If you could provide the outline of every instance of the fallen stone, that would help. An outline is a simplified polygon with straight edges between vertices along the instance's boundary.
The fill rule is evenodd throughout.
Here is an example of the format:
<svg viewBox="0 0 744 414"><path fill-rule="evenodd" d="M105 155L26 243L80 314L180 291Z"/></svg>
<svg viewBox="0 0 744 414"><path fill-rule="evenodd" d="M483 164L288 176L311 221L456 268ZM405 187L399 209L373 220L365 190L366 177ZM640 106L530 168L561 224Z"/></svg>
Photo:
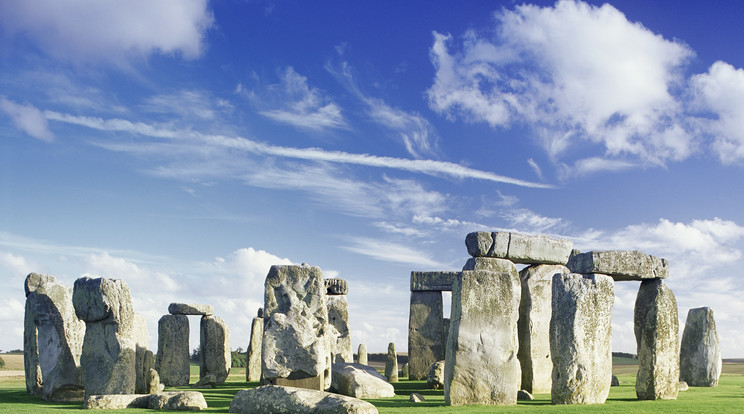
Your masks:
<svg viewBox="0 0 744 414"><path fill-rule="evenodd" d="M487 405L515 405L520 379L520 369L518 359L517 321L521 287L516 267L512 264L509 272L463 271L453 286L450 332L447 345L444 388L445 404L452 405L482 404Z"/></svg>
<svg viewBox="0 0 744 414"><path fill-rule="evenodd" d="M721 373L722 361L719 339L716 328L713 310L707 307L689 309L682 338L680 353L680 380L687 382L688 386L699 387L716 387Z"/></svg>
<svg viewBox="0 0 744 414"><path fill-rule="evenodd" d="M359 344L358 349L358 363L364 365L368 365L368 356L366 344Z"/></svg>
<svg viewBox="0 0 744 414"><path fill-rule="evenodd" d="M333 362L353 362L353 353L349 325L349 318L347 297L344 295L327 296L328 318L328 333L330 344L331 352L334 357Z"/></svg>
<svg viewBox="0 0 744 414"><path fill-rule="evenodd" d="M328 279L324 279L326 290L326 295L348 295L348 284L346 280L339 278L330 278Z"/></svg>
<svg viewBox="0 0 744 414"><path fill-rule="evenodd" d="M639 251L592 251L584 253L576 254L571 257L566 266L574 273L589 274L593 273L609 275L616 281L638 281L646 279L663 279L669 276L669 265L667 259L645 254Z"/></svg>
<svg viewBox="0 0 744 414"><path fill-rule="evenodd" d="M322 391L272 385L266 385L257 388L240 390L234 397L229 408L229 413L256 414L312 413L322 414L343 413L368 414L378 414L377 408L370 403L356 398L326 392Z"/></svg>
<svg viewBox="0 0 744 414"><path fill-rule="evenodd" d="M427 388L432 389L444 389L444 375L445 363L444 359L431 364L428 370L426 378L427 382Z"/></svg>
<svg viewBox="0 0 744 414"><path fill-rule="evenodd" d="M53 276L31 273L26 278L24 288L26 295L24 322L24 362L27 391L36 394L41 393L45 400L59 401L79 397L83 387L79 371L85 328L85 323L76 317L72 299L72 288L61 285Z"/></svg>
<svg viewBox="0 0 744 414"><path fill-rule="evenodd" d="M474 257L489 257L507 259L515 263L528 264L556 264L565 265L571 253L573 244L570 240L556 239L541 235L533 236L524 235L519 233L497 232L490 233L486 232L475 232L466 235L466 246L470 255Z"/></svg>
<svg viewBox="0 0 744 414"><path fill-rule="evenodd" d="M460 272L454 271L433 271L429 272L417 271L412 271L410 281L410 289L412 292L421 291L452 291L452 284L454 280Z"/></svg>
<svg viewBox="0 0 744 414"><path fill-rule="evenodd" d="M620 385L619 378L617 376L613 375L612 374L611 385L612 386L618 386Z"/></svg>
<svg viewBox="0 0 744 414"><path fill-rule="evenodd" d="M210 305L198 304L171 303L168 308L168 312L173 315L189 315L206 316L210 316L214 314L214 308Z"/></svg>
<svg viewBox="0 0 744 414"><path fill-rule="evenodd" d="M161 317L158 323L158 351L156 359L155 368L158 372L160 376L160 381L167 386L184 386L189 384L190 378L189 322L187 316L183 315L174 315L168 314Z"/></svg>
<svg viewBox="0 0 744 414"><path fill-rule="evenodd" d="M385 376L389 382L398 382L398 369L397 354L395 350L395 344L391 342L388 347L388 353L387 351L385 370Z"/></svg>
<svg viewBox="0 0 744 414"><path fill-rule="evenodd" d="M557 274L553 276L552 291L552 317L550 325L550 343L553 368L551 396L553 404L599 404L604 403L609 393L612 374L611 335L611 313L614 300L614 282L609 276L596 274L584 275L574 273L567 275Z"/></svg>
<svg viewBox="0 0 744 414"><path fill-rule="evenodd" d="M254 317L252 323L250 341L247 352L246 371L246 381L250 382L255 381L260 381L261 377L261 355L264 321L263 317Z"/></svg>
<svg viewBox="0 0 744 414"><path fill-rule="evenodd" d="M525 390L519 390L517 394L517 400L520 401L530 401L534 400L534 399L533 395L529 392Z"/></svg>
<svg viewBox="0 0 744 414"><path fill-rule="evenodd" d="M147 394L106 394L102 395L90 395L85 398L83 405L83 409L104 409L108 410L134 408L148 408L148 406L151 395Z"/></svg>
<svg viewBox="0 0 744 414"><path fill-rule="evenodd" d="M552 314L552 279L555 274L569 274L568 269L562 265L533 265L525 268L519 273L521 281L521 294L518 325L519 348L518 357L521 368L521 389L533 393L550 393L552 384L552 364L550 356L550 322Z"/></svg>
<svg viewBox="0 0 744 414"><path fill-rule="evenodd" d="M679 381L678 390L681 391L688 391L689 389L689 385L684 381Z"/></svg>
<svg viewBox="0 0 744 414"><path fill-rule="evenodd" d="M350 363L333 363L332 382L332 389L343 395L359 398L389 398L395 396L394 387L380 374L373 368L365 365Z"/></svg>
<svg viewBox="0 0 744 414"><path fill-rule="evenodd" d="M230 331L227 325L220 317L214 316L202 316L200 324L200 343L201 347L200 358L200 379L212 374L215 376L217 385L225 382L230 371L231 365Z"/></svg>
<svg viewBox="0 0 744 414"><path fill-rule="evenodd" d="M203 410L208 408L206 401L202 393L195 391L180 391L178 392L164 392L152 395L149 399L147 408L157 410L173 410L194 411Z"/></svg>
<svg viewBox="0 0 744 414"><path fill-rule="evenodd" d="M444 359L445 353L443 311L443 304L442 293L438 291L412 291L410 295L408 342L408 351L409 360L408 375L410 379L417 380L424 379L430 366L435 362Z"/></svg>
<svg viewBox="0 0 744 414"><path fill-rule="evenodd" d="M679 324L676 298L671 290L664 283L661 279L642 280L637 296L634 313L634 328L636 339L639 364L635 387L638 400L673 399L677 398L680 374L679 349Z"/></svg>
<svg viewBox="0 0 744 414"><path fill-rule="evenodd" d="M426 401L425 397L421 394L417 393L411 393L409 397L409 402L417 403L421 402Z"/></svg>
<svg viewBox="0 0 744 414"><path fill-rule="evenodd" d="M264 330L262 356L262 372L265 380L272 384L294 383L320 390L328 389L331 385L331 352L327 334L328 328L328 311L326 301L326 289L319 266L275 265L270 268L265 283Z"/></svg>
<svg viewBox="0 0 744 414"><path fill-rule="evenodd" d="M218 381L217 382L217 377L213 374L208 374L198 380L193 386L192 384L192 388L214 388Z"/></svg>

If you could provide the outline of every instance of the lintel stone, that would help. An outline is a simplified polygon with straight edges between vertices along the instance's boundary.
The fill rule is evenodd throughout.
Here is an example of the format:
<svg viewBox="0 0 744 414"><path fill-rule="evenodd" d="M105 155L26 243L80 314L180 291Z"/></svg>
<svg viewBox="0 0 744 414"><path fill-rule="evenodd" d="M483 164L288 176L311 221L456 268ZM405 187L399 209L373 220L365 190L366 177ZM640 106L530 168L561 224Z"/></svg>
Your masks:
<svg viewBox="0 0 744 414"><path fill-rule="evenodd" d="M564 239L555 239L542 235L530 236L518 233L502 232L474 232L466 235L466 246L471 257L486 257L507 259L515 263L528 264L559 264L564 265L568 260L574 243Z"/></svg>
<svg viewBox="0 0 744 414"><path fill-rule="evenodd" d="M454 271L434 271L430 272L424 271L411 271L410 288L411 291L451 291L453 282L458 276L460 272Z"/></svg>
<svg viewBox="0 0 744 414"><path fill-rule="evenodd" d="M210 316L214 314L214 310L211 305L195 304L171 303L168 308L169 313L173 315L191 315Z"/></svg>
<svg viewBox="0 0 744 414"><path fill-rule="evenodd" d="M648 279L666 279L669 275L669 264L667 260L638 251L592 251L571 256L566 266L573 272L584 274L596 273L610 276L616 281L640 281Z"/></svg>

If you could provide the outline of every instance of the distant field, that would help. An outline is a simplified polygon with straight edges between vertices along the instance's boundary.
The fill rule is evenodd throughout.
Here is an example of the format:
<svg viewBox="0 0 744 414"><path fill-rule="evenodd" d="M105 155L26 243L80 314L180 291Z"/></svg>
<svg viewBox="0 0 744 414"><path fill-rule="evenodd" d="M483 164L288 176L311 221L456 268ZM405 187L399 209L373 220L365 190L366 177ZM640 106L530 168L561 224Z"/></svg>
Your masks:
<svg viewBox="0 0 744 414"><path fill-rule="evenodd" d="M24 370L23 355L21 354L0 354L0 357L5 361L5 365L2 369L1 367L0 370L8 371L17 370Z"/></svg>

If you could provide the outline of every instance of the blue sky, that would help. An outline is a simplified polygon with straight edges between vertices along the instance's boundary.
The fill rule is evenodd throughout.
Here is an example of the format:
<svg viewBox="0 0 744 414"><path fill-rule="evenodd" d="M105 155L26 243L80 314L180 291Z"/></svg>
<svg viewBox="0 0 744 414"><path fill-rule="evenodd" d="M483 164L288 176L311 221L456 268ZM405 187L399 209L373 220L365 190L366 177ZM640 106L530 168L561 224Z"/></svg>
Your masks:
<svg viewBox="0 0 744 414"><path fill-rule="evenodd" d="M0 283L1 350L22 347L23 279L30 271L50 273L70 286L83 273L124 279L132 290L136 311L148 317L152 348L157 344L157 321L171 302L209 303L230 324L233 348L248 346L250 319L263 301L263 281L270 264L305 262L322 268L325 276L348 279L353 344L366 343L371 351L383 352L392 340L401 351L406 348L410 271L415 270L458 270L468 258L463 239L468 232L505 230L570 238L579 250L636 249L667 258L671 264L670 286L677 295L682 326L689 308L711 306L715 311L724 357L741 357L744 285L740 276L743 265L744 63L740 25L744 5L737 2L508 2L387 2L195 1L46 1L0 2ZM632 318L637 282L617 283L612 342L616 351L635 352Z"/></svg>

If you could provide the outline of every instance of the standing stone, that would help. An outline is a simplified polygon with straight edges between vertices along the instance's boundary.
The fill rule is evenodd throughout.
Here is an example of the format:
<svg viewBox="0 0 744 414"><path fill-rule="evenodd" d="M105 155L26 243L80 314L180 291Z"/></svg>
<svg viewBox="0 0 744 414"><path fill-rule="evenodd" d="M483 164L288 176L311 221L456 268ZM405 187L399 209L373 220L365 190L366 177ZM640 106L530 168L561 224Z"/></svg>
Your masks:
<svg viewBox="0 0 744 414"><path fill-rule="evenodd" d="M321 390L331 388L331 352L328 337L328 313L326 299L326 289L320 268L315 266L275 265L270 268L265 283L264 330L262 354L262 370L265 381L270 384L291 386Z"/></svg>
<svg viewBox="0 0 744 414"><path fill-rule="evenodd" d="M130 292L127 284L121 280L83 277L75 281L73 292L73 302L77 316L87 323L81 357L82 378L86 396L101 394L133 394L135 387L135 358L136 352L135 319Z"/></svg>
<svg viewBox="0 0 744 414"><path fill-rule="evenodd" d="M255 317L253 319L251 329L251 335L247 353L246 381L260 381L261 377L261 355L264 321L262 314L262 310L260 310L261 316Z"/></svg>
<svg viewBox="0 0 744 414"><path fill-rule="evenodd" d="M358 363L364 365L368 365L368 356L366 344L359 344L358 349Z"/></svg>
<svg viewBox="0 0 744 414"><path fill-rule="evenodd" d="M487 405L515 405L520 381L520 369L518 359L517 321L520 296L520 283L516 265L504 260L505 272L474 271L463 271L453 285L450 331L446 351L444 394L446 405L482 404Z"/></svg>
<svg viewBox="0 0 744 414"><path fill-rule="evenodd" d="M441 291L412 291L410 301L408 342L409 364L409 378L413 380L420 380L426 378L427 370L432 363L444 359L445 351L443 340L444 323L443 318L443 300Z"/></svg>
<svg viewBox="0 0 744 414"><path fill-rule="evenodd" d="M389 383L398 382L398 369L397 354L395 350L395 345L391 342L388 347L388 353L387 351L385 370L385 376Z"/></svg>
<svg viewBox="0 0 744 414"><path fill-rule="evenodd" d="M687 382L688 386L707 387L716 387L721 373L722 360L719 341L712 308L702 307L689 310L682 338L680 354L680 380Z"/></svg>
<svg viewBox="0 0 744 414"><path fill-rule="evenodd" d="M231 369L231 360L230 333L227 325L219 316L205 316L201 317L200 328L200 343L201 347L200 360L200 379L210 375L214 375L218 384L224 383Z"/></svg>
<svg viewBox="0 0 744 414"><path fill-rule="evenodd" d="M604 403L609 393L612 375L611 336L611 313L614 300L614 286L612 278L606 275L592 274L585 275L572 273L567 275L557 274L553 276L552 291L552 316L550 326L550 343L553 368L551 397L553 404L599 404Z"/></svg>
<svg viewBox="0 0 744 414"><path fill-rule="evenodd" d="M519 348L518 356L521 367L521 389L525 390L532 394L547 393L551 392L552 378L552 363L550 355L550 323L552 312L552 278L556 273L565 274L570 273L564 265L534 265L525 268L520 272L521 286L521 295L518 326Z"/></svg>
<svg viewBox="0 0 744 414"><path fill-rule="evenodd" d="M144 315L139 314L135 314L135 321L134 334L136 351L135 352L135 393L139 394L148 393L148 384L147 380L148 372L151 367L145 368L145 360L149 338L149 334L147 328L147 324Z"/></svg>
<svg viewBox="0 0 744 414"><path fill-rule="evenodd" d="M331 351L335 362L344 362L353 363L353 353L349 327L348 304L346 295L328 295L327 300L329 327L329 331Z"/></svg>
<svg viewBox="0 0 744 414"><path fill-rule="evenodd" d="M677 399L680 373L679 368L679 326L677 304L674 294L664 283L661 279L644 280L640 286L635 304L634 317L634 328L636 339L639 364L636 383L636 394L639 400L672 399Z"/></svg>
<svg viewBox="0 0 744 414"><path fill-rule="evenodd" d="M80 321L75 314L72 299L72 288L59 284L53 276L31 273L26 278L24 287L26 296L24 323L24 362L27 391L36 394L41 393L45 400L59 400L73 397L76 393L82 396L82 383L79 370L85 327L84 322Z"/></svg>
<svg viewBox="0 0 744 414"><path fill-rule="evenodd" d="M155 368L158 372L162 383L167 386L184 386L189 384L190 378L189 325L188 317L184 315L176 315L168 314L161 317L158 323L158 350Z"/></svg>

